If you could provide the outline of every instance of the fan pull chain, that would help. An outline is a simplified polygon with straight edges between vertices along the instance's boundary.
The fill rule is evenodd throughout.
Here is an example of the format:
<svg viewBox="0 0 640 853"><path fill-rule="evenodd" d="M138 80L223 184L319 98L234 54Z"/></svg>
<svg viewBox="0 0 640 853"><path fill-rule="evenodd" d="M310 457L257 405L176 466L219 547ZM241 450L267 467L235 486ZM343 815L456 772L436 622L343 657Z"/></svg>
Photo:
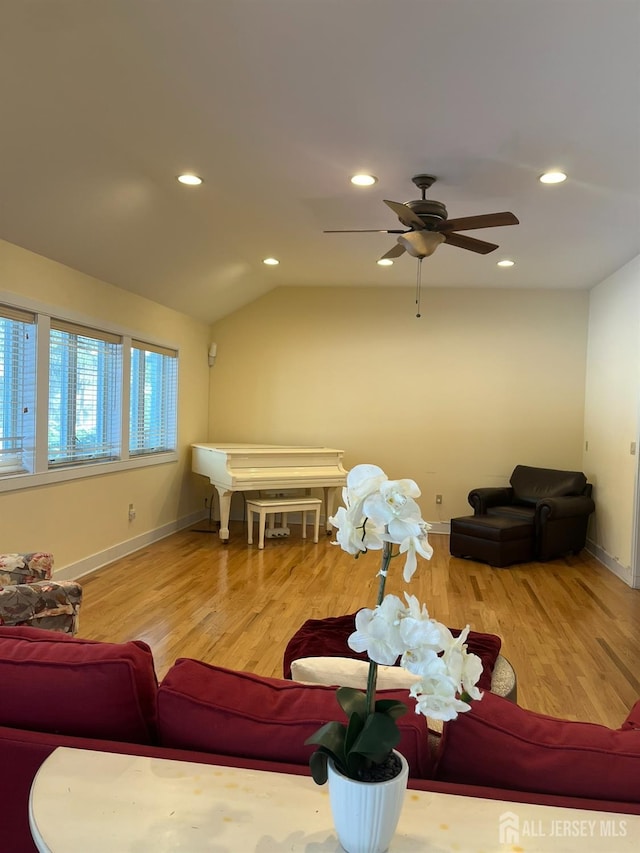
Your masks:
<svg viewBox="0 0 640 853"><path fill-rule="evenodd" d="M421 276L422 258L419 258L418 263L417 275L416 288L416 302L417 310L416 317L419 318L421 317L420 309L421 295Z"/></svg>

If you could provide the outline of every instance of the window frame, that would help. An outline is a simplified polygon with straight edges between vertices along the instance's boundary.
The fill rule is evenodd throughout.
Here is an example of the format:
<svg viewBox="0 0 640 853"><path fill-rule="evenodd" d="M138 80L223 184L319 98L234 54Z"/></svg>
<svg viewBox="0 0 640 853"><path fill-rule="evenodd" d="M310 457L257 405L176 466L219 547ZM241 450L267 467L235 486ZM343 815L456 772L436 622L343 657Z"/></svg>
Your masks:
<svg viewBox="0 0 640 853"><path fill-rule="evenodd" d="M123 373L122 366L122 336L56 319L51 320L49 336L49 386L48 415L49 433L54 422L58 424L59 442L52 445L49 434L47 452L49 469L89 464L93 461L114 461L121 458L121 422ZM94 429L94 446L84 452L77 447L78 435L82 426ZM51 392L52 386L60 390L58 401L53 405ZM52 356L55 352L57 357L54 377ZM87 410L83 418L81 413L83 408Z"/></svg>
<svg viewBox="0 0 640 853"><path fill-rule="evenodd" d="M35 363L35 398L33 463L30 469L0 474L0 493L35 487L52 483L84 478L149 466L177 462L179 458L179 436L180 432L179 401L180 347L165 341L160 341L143 333L115 325L96 321L71 311L61 311L33 300L0 291L0 306L18 312L31 312L35 317L36 326L34 359ZM120 338L122 346L122 355L120 367L120 451L117 459L101 459L49 466L48 440L49 384L49 344L51 327L59 323L65 323ZM129 425L131 349L133 341L175 353L176 361L175 422L175 449L133 455L129 453Z"/></svg>
<svg viewBox="0 0 640 853"><path fill-rule="evenodd" d="M6 426L10 421L10 433L4 439L0 438L0 445L11 440L17 443L13 451L0 446L0 477L26 473L33 469L35 434L35 406L36 392L35 383L36 369L35 365L37 328L35 313L0 303L0 320L13 324L22 324L24 328L8 326L10 336L4 335L0 339L0 345L3 350L3 363L5 370L2 378L4 391L0 399L2 410L0 423ZM30 331L33 337L29 343ZM22 331L22 340L18 337Z"/></svg>
<svg viewBox="0 0 640 853"><path fill-rule="evenodd" d="M130 459L168 451L166 446L156 449L143 443L134 449L134 435L140 436L149 430L147 415L148 411L146 403L161 410L157 414L161 423L156 433L165 444L172 440L177 446L178 371L179 365L178 354L176 350L133 339L129 351L131 360L129 389L128 448ZM151 400L145 391L148 387L148 375L153 369L154 356L161 358L160 369L162 373L159 379L162 389L159 400ZM136 351L139 354L137 358L133 355ZM133 421L134 417L136 422L134 427Z"/></svg>

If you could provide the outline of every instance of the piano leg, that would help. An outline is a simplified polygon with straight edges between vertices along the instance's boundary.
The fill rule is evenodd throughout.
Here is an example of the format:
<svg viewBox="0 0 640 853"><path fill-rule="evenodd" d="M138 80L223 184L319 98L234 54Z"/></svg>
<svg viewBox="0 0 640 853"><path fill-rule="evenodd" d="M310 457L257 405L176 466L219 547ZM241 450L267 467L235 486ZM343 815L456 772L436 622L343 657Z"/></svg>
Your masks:
<svg viewBox="0 0 640 853"><path fill-rule="evenodd" d="M333 527L329 521L329 517L333 515L335 511L335 505L338 489L338 487L323 487L324 497L325 523L327 535L331 535L333 531Z"/></svg>
<svg viewBox="0 0 640 853"><path fill-rule="evenodd" d="M229 539L229 521L232 492L216 486L219 498L220 514L220 524L219 537L222 542L227 543Z"/></svg>

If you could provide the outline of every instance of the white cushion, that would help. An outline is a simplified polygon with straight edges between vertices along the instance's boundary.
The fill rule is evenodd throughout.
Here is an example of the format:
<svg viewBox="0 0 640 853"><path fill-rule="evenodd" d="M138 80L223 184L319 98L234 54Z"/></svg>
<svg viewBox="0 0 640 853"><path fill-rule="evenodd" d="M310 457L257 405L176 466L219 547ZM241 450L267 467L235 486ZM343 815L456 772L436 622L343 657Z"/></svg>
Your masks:
<svg viewBox="0 0 640 853"><path fill-rule="evenodd" d="M291 663L292 680L302 683L349 687L357 689L366 689L369 666L368 662L351 658L339 657L308 657L295 660ZM379 665L377 677L377 689L409 689L414 682L419 681L419 677L400 667Z"/></svg>

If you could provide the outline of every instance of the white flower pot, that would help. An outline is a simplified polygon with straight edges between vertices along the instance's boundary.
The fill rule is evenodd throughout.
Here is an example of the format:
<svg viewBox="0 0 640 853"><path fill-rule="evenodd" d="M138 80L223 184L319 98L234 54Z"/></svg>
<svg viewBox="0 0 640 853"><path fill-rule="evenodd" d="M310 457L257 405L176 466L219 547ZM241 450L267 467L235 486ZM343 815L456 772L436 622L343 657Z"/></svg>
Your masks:
<svg viewBox="0 0 640 853"><path fill-rule="evenodd" d="M388 848L397 826L405 794L408 777L408 765L406 759L400 753L396 753L402 762L401 772L393 779L382 782L360 782L344 776L336 770L331 759L328 763L328 773L329 795L334 824L340 843L347 853L384 853Z"/></svg>

